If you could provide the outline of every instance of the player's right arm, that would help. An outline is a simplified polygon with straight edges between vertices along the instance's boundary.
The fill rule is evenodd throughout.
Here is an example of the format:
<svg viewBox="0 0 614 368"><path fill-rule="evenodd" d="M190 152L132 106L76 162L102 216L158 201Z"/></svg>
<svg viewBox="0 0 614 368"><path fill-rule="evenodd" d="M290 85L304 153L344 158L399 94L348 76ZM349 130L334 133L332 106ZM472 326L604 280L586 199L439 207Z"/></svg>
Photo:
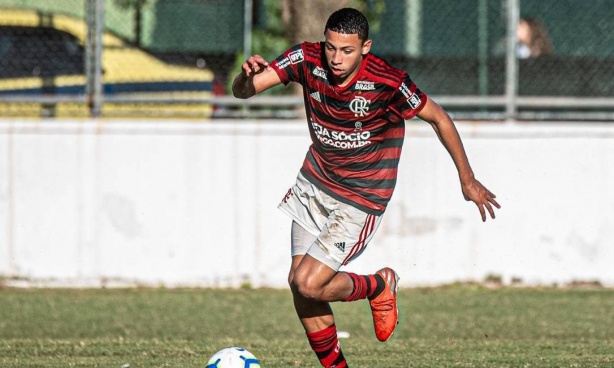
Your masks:
<svg viewBox="0 0 614 368"><path fill-rule="evenodd" d="M232 85L233 95L238 98L245 99L255 95L272 87L281 84L280 76L271 68L266 60L259 55L253 55L246 60L242 65L242 70L235 78Z"/></svg>

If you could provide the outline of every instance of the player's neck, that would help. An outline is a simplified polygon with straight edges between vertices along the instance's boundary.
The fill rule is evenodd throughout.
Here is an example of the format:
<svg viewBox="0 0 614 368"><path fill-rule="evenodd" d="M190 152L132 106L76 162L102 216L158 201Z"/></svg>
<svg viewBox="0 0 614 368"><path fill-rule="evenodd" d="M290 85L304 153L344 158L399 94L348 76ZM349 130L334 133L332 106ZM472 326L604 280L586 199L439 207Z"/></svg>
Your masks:
<svg viewBox="0 0 614 368"><path fill-rule="evenodd" d="M359 68L356 68L352 73L344 78L340 79L341 78L334 78L334 80L335 84L339 87L344 87L348 85L354 78L358 72Z"/></svg>

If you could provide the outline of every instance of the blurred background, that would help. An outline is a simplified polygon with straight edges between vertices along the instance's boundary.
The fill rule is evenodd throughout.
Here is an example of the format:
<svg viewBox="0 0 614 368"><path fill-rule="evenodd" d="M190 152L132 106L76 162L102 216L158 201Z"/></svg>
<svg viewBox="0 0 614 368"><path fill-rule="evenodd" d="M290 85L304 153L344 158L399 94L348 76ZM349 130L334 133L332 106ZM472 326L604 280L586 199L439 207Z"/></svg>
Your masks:
<svg viewBox="0 0 614 368"><path fill-rule="evenodd" d="M74 117L125 117L136 116L206 118L249 117L295 118L301 116L302 98L291 88L279 88L249 101L238 101L229 95L229 85L246 54L258 53L270 60L297 42L321 40L325 18L338 7L351 6L361 9L370 18L374 52L386 58L394 65L407 70L420 88L436 98L457 119L578 119L609 120L614 113L614 0L571 1L537 0L339 0L335 1L243 0L0 0L0 112L1 116Z"/></svg>

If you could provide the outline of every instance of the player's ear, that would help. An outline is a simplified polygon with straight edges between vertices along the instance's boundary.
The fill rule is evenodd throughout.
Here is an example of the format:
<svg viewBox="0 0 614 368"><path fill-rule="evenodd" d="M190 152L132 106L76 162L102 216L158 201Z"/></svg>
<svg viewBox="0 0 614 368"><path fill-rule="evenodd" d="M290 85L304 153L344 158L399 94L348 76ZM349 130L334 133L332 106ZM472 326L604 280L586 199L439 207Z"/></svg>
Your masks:
<svg viewBox="0 0 614 368"><path fill-rule="evenodd" d="M371 39L367 39L369 40L364 41L362 47L362 54L365 55L369 53L372 44L372 40Z"/></svg>

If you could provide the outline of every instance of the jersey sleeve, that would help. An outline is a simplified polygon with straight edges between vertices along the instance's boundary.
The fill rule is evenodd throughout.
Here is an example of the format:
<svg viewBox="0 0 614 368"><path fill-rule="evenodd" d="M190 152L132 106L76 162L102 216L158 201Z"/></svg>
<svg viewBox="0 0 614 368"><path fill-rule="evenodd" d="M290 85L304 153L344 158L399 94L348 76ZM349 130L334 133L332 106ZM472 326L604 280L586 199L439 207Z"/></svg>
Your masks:
<svg viewBox="0 0 614 368"><path fill-rule="evenodd" d="M304 59L304 51L301 43L294 46L286 51L273 61L270 65L280 78L281 82L286 85L290 82L301 82L302 76L301 69Z"/></svg>
<svg viewBox="0 0 614 368"><path fill-rule="evenodd" d="M390 102L390 108L400 117L407 120L416 116L426 104L428 96L420 90L410 78L408 74L404 72L404 78L403 80L395 92Z"/></svg>

